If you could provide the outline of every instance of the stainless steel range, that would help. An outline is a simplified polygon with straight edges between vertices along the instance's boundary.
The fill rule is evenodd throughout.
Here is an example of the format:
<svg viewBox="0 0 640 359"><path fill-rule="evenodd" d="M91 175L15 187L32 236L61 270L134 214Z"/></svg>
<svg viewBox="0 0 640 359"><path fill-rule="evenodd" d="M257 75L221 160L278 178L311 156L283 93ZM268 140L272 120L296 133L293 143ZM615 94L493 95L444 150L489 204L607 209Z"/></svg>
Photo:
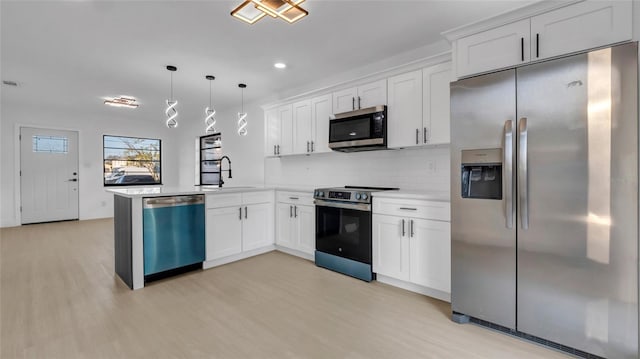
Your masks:
<svg viewBox="0 0 640 359"><path fill-rule="evenodd" d="M375 280L375 275L372 271L372 217L371 213L372 193L377 191L394 190L394 188L366 187L346 186L347 187L315 189L314 194L316 209L316 242L315 261L316 265L367 281Z"/></svg>

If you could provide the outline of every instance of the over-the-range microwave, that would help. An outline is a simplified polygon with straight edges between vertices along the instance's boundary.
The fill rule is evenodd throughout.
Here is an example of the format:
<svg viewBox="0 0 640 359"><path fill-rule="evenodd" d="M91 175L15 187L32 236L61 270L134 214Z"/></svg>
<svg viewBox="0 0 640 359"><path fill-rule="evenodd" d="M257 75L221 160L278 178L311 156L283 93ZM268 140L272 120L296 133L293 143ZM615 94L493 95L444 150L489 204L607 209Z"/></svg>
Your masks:
<svg viewBox="0 0 640 359"><path fill-rule="evenodd" d="M335 119L330 119L329 138L329 148L336 151L347 152L387 149L387 123L386 119L387 111L386 106L376 106L368 108L342 113L335 115Z"/></svg>

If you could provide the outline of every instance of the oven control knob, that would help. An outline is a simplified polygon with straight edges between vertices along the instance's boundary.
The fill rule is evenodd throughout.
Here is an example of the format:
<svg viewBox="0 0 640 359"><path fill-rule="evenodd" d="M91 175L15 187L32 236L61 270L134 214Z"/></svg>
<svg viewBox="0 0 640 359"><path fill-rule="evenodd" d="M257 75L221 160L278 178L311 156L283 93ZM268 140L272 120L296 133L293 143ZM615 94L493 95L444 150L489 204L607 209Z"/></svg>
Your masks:
<svg viewBox="0 0 640 359"><path fill-rule="evenodd" d="M360 200L361 199L361 195L360 193L356 193L355 196L356 200Z"/></svg>
<svg viewBox="0 0 640 359"><path fill-rule="evenodd" d="M338 248L339 252L342 252L344 250L340 247Z"/></svg>
<svg viewBox="0 0 640 359"><path fill-rule="evenodd" d="M366 200L368 198L367 194L362 193L364 194L361 195L361 199L364 200Z"/></svg>

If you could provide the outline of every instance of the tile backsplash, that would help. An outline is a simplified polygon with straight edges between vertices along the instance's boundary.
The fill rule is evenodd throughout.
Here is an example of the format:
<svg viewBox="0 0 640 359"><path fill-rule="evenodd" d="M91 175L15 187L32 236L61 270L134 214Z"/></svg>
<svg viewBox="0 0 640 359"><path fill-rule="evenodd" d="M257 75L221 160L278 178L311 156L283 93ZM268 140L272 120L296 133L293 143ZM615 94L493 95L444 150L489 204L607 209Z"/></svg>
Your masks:
<svg viewBox="0 0 640 359"><path fill-rule="evenodd" d="M265 185L288 185L306 187L316 187L354 185L396 187L405 190L425 190L448 191L450 174L450 155L448 146L440 148L427 148L347 153L336 152L321 154L293 156L265 159Z"/></svg>

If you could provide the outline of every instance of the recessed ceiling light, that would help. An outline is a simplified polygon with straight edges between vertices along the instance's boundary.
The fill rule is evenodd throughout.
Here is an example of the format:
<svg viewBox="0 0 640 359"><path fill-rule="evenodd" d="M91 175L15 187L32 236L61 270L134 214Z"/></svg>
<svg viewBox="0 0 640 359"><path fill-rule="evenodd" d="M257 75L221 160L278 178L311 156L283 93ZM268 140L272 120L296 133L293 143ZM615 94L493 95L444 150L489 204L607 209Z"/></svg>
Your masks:
<svg viewBox="0 0 640 359"><path fill-rule="evenodd" d="M16 87L18 86L18 83L14 81L3 80L2 83L5 85Z"/></svg>
<svg viewBox="0 0 640 359"><path fill-rule="evenodd" d="M118 97L107 99L104 102L105 105L116 107L136 108L140 105L136 103L136 99L132 97L128 96L127 97L123 96L119 96L121 97Z"/></svg>
<svg viewBox="0 0 640 359"><path fill-rule="evenodd" d="M284 69L288 66L284 63L280 62L274 64L274 67L280 69Z"/></svg>

